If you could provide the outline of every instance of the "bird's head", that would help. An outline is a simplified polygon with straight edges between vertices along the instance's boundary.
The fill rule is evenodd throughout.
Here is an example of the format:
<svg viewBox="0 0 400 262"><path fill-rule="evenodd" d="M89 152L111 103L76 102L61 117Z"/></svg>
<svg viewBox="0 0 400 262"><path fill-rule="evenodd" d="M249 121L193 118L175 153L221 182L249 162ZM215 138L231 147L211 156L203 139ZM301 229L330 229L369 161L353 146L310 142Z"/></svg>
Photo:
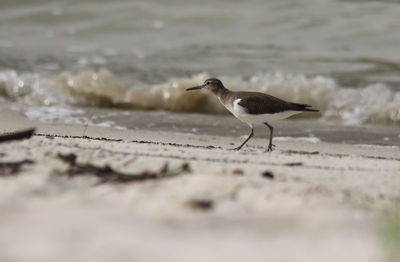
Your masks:
<svg viewBox="0 0 400 262"><path fill-rule="evenodd" d="M186 91L203 89L203 88L208 90L214 93L218 93L219 91L224 89L224 87L222 83L219 79L214 78L210 78L210 79L205 80L203 85L187 88Z"/></svg>

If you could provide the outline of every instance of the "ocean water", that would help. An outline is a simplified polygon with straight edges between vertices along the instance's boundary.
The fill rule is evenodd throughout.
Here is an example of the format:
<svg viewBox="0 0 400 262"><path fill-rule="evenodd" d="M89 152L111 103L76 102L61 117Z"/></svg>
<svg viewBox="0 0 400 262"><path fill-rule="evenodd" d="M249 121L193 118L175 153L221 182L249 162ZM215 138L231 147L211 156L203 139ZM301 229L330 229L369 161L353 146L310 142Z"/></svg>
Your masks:
<svg viewBox="0 0 400 262"><path fill-rule="evenodd" d="M252 90L266 92L290 101L310 104L321 110L321 114L304 114L300 117L342 125L362 126L372 124L400 126L400 3L396 1L327 0L235 1L199 1L167 0L141 1L119 0L114 1L94 0L79 1L75 0L1 0L0 5L0 101L34 119L44 111L48 121L63 112L78 111L85 107L123 110L133 115L140 110L160 110L170 112L211 114L228 114L215 97L205 92L185 92L185 88L200 84L208 77L219 77L228 88L235 90ZM130 127L122 118L110 126L118 128ZM84 113L80 121L90 121Z"/></svg>

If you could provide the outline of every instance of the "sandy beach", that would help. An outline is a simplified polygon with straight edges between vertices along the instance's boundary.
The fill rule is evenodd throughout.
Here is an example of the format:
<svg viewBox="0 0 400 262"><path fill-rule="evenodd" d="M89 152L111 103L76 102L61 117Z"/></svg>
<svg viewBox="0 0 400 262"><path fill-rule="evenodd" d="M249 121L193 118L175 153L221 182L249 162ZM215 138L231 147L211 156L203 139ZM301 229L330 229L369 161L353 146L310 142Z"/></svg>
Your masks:
<svg viewBox="0 0 400 262"><path fill-rule="evenodd" d="M304 1L199 1L163 0L141 1L1 0L0 5L0 262L104 262L112 261L237 262L242 261L303 262L400 262L400 38L399 1L310 0ZM186 92L216 77L230 91L261 92L298 105L294 107L262 95L262 103L238 110L242 119L254 120L265 113L311 108L319 111L305 112L277 122L262 119L273 126L275 151L266 153L269 132L265 125L255 126L253 138L239 151L231 151L249 137L250 126L236 119L209 88Z"/></svg>
<svg viewBox="0 0 400 262"><path fill-rule="evenodd" d="M396 254L385 241L392 236L384 230L396 228L388 218L399 211L400 165L400 151L398 147L382 146L369 146L297 140L276 140L277 151L265 153L266 138L256 137L240 152L228 150L238 141L238 137L135 129L125 130L80 125L48 124L28 120L24 115L4 109L0 115L0 133L36 127L36 135L29 139L0 144L0 163L32 160L33 164L25 164L18 172L0 178L0 205L2 212L0 220L0 261L142 261L187 261L386 261L388 257L395 259ZM99 183L99 179L90 174L73 177L63 175L70 166L59 158L59 154L75 154L80 165L91 164L97 167L110 166L113 170L126 174L138 175L144 172L158 172L167 162L169 170L178 170L182 164L189 164L189 172L180 172L173 176L129 182L109 182ZM393 231L394 240L399 232Z"/></svg>

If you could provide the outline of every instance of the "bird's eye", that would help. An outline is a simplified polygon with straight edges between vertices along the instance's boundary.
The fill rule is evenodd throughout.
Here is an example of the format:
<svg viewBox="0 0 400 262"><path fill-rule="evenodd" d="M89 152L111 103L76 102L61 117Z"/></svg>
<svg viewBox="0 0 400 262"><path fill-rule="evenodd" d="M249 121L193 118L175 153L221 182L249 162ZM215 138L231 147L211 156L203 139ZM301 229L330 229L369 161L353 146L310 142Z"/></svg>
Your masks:
<svg viewBox="0 0 400 262"><path fill-rule="evenodd" d="M206 84L207 85L211 84L211 82L207 81Z"/></svg>

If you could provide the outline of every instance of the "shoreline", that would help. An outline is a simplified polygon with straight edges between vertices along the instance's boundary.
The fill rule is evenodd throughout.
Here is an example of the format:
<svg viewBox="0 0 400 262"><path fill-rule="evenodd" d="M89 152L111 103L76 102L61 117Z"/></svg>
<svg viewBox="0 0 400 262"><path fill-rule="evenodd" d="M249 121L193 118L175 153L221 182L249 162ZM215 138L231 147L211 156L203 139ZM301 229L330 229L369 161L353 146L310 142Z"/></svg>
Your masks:
<svg viewBox="0 0 400 262"><path fill-rule="evenodd" d="M192 113L182 113L152 110L147 111L139 110L128 110L111 108L77 107L69 113L67 108L57 112L47 112L33 107L33 111L37 110L41 113L30 114L29 109L5 102L0 108L1 112L0 119L10 127L3 130L12 130L8 115L12 115L24 122L30 121L40 127L45 126L44 130L51 126L64 126L77 137L80 125L82 131L80 135L85 136L89 128L95 138L99 135L92 131L98 128L110 128L107 133L124 138L124 133L129 133L137 131L143 131L169 133L175 133L181 135L191 135L195 136L204 135L227 137L232 137L233 142L237 142L248 136L250 129L246 124L230 115L219 115ZM278 140L305 140L331 143L348 144L364 146L387 146L400 147L400 135L397 126L381 126L374 124L365 124L360 126L348 125L316 119L299 119L295 118L273 122L274 130L274 137ZM268 139L268 131L262 126L256 126L254 138L261 138ZM19 124L14 123L17 131ZM79 111L75 116L73 111ZM60 130L55 127L54 132ZM71 129L67 126L76 126ZM13 110L9 108L14 105ZM4 121L1 119L5 115Z"/></svg>

